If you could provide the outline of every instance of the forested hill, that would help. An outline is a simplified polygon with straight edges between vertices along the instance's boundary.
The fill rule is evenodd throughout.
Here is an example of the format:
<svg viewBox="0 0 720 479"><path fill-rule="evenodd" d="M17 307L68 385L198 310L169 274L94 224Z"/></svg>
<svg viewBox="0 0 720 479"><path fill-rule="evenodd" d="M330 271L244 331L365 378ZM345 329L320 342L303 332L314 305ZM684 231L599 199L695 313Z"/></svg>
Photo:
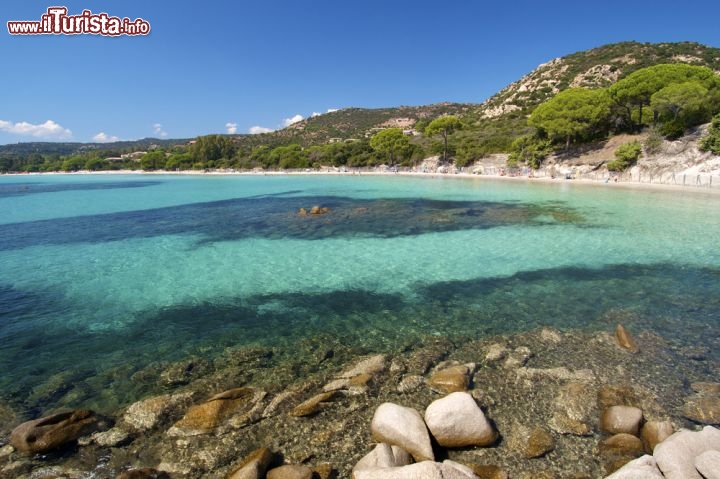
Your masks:
<svg viewBox="0 0 720 479"><path fill-rule="evenodd" d="M670 63L683 63L708 67L720 73L720 49L692 42L670 43L652 43L622 42L575 53L544 63L527 75L503 89L480 106L479 112L483 117L494 118L513 112L530 110L536 106L548 100L557 93L571 87L599 88L608 86L620 79L640 69L659 64Z"/></svg>
<svg viewBox="0 0 720 479"><path fill-rule="evenodd" d="M410 165L427 156L441 153L458 166L467 165L491 153L511 153L521 137L549 135L555 149L556 138L545 122L527 123L536 107L575 87L597 89L611 86L635 72L657 65L672 63L706 67L720 75L720 49L689 42L655 44L632 42L622 42L575 53L547 62L482 103L468 104L444 103L422 106L406 106L373 109L348 108L310 117L277 131L262 134L221 135L179 140L144 139L132 142L99 143L23 143L0 146L0 171L37 171L139 168L147 169L264 168L303 168L318 165L370 166L389 161ZM624 119L625 129L651 127L652 112L643 116L643 108L649 108L649 102L642 101L638 110L640 118L633 118L629 105L616 105L595 131L565 136L565 144L623 132L611 126ZM411 137L410 143L388 157L372 146L370 139L380 131L391 128L399 129ZM457 116L461 125L442 141L441 135L426 135L425 129L431 121L445 115ZM708 113L717 114L715 102L710 102L701 114L680 125L680 129L709 120ZM617 106L627 108L628 118L618 118ZM144 159L128 153L152 150ZM713 86L710 93L717 96Z"/></svg>

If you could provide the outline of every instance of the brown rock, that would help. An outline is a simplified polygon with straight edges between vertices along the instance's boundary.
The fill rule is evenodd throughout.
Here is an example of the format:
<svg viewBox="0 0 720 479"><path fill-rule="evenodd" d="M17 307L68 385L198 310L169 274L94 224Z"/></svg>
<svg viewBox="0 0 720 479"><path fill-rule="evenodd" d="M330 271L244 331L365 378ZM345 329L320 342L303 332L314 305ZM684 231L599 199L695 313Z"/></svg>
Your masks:
<svg viewBox="0 0 720 479"><path fill-rule="evenodd" d="M493 465L466 464L474 473L479 479L508 479L508 474L503 469L498 466Z"/></svg>
<svg viewBox="0 0 720 479"><path fill-rule="evenodd" d="M252 452L228 474L227 479L259 479L264 477L268 466L272 461L274 457L273 453L267 448L261 448Z"/></svg>
<svg viewBox="0 0 720 479"><path fill-rule="evenodd" d="M313 472L309 467L301 465L285 465L272 469L267 472L267 479L312 479Z"/></svg>
<svg viewBox="0 0 720 479"><path fill-rule="evenodd" d="M329 392L325 392L312 397L294 408L289 414L294 417L303 417L313 415L320 411L324 404L332 400L338 392L334 391L331 391Z"/></svg>
<svg viewBox="0 0 720 479"><path fill-rule="evenodd" d="M170 476L166 472L160 471L150 468L144 468L140 469L132 469L121 473L116 476L116 479L170 479Z"/></svg>
<svg viewBox="0 0 720 479"><path fill-rule="evenodd" d="M322 207L317 205L311 208L310 213L312 215L321 215L326 214L330 212L330 208L326 207Z"/></svg>
<svg viewBox="0 0 720 479"><path fill-rule="evenodd" d="M604 457L623 457L634 458L639 457L644 454L644 448L641 440L635 436L625 433L621 433L610 437L604 440L599 443L599 452Z"/></svg>
<svg viewBox="0 0 720 479"><path fill-rule="evenodd" d="M304 208L300 208L298 211L298 215L302 217L306 217L308 214L307 210Z"/></svg>
<svg viewBox="0 0 720 479"><path fill-rule="evenodd" d="M204 403L190 407L184 417L166 432L170 436L190 436L206 434L217 428L236 414L241 414L250 410L264 397L265 393L254 388L237 388L215 395Z"/></svg>
<svg viewBox="0 0 720 479"><path fill-rule="evenodd" d="M631 385L606 385L601 388L598 394L598 398L597 402L599 411L603 411L609 407L621 405L630 406L639 406L640 403L634 390Z"/></svg>
<svg viewBox="0 0 720 479"><path fill-rule="evenodd" d="M668 421L650 421L643 425L641 432L641 436L645 449L648 454L652 454L655 446L663 441L673 434L674 430L672 423Z"/></svg>
<svg viewBox="0 0 720 479"><path fill-rule="evenodd" d="M708 424L715 425L720 424L720 396L704 396L696 395L686 399L683 410L683 416L695 422L702 424Z"/></svg>
<svg viewBox="0 0 720 479"><path fill-rule="evenodd" d="M616 434L625 433L638 436L640 424L642 420L643 416L642 410L638 408L630 406L612 406L603 411L600 421L600 430L605 433Z"/></svg>
<svg viewBox="0 0 720 479"><path fill-rule="evenodd" d="M23 423L13 430L10 437L10 443L17 451L27 454L35 454L44 453L60 447L76 440L82 436L96 431L100 424L99 419L91 410L75 410L56 414Z"/></svg>
<svg viewBox="0 0 720 479"><path fill-rule="evenodd" d="M508 444L510 448L527 458L534 458L541 457L554 449L555 443L553 436L545 429L541 427L532 428L516 423L512 429Z"/></svg>
<svg viewBox="0 0 720 479"><path fill-rule="evenodd" d="M631 353L636 353L640 351L636 344L633 338L630 334L625 328L622 324L618 324L615 331L616 338L619 346Z"/></svg>
<svg viewBox="0 0 720 479"><path fill-rule="evenodd" d="M458 392L467 391L470 384L470 380L472 372L468 365L455 365L435 372L428 381L430 388L439 392L447 394L454 392Z"/></svg>

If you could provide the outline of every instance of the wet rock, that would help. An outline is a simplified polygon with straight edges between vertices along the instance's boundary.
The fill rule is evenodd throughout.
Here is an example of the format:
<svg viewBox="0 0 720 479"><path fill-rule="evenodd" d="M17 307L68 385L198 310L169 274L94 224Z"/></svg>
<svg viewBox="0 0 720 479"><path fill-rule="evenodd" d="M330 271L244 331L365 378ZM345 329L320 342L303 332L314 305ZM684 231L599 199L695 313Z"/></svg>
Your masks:
<svg viewBox="0 0 720 479"><path fill-rule="evenodd" d="M710 450L720 450L720 430L707 425L702 431L695 432L683 429L675 433L655 447L653 454L659 468L664 475L666 479L702 479L695 467L695 459L703 453Z"/></svg>
<svg viewBox="0 0 720 479"><path fill-rule="evenodd" d="M494 465L488 465L470 464L468 466L479 479L508 479L508 473L498 466Z"/></svg>
<svg viewBox="0 0 720 479"><path fill-rule="evenodd" d="M615 331L615 334L618 345L625 350L631 353L635 353L639 352L639 349L633 338L630 334L622 324L618 324Z"/></svg>
<svg viewBox="0 0 720 479"><path fill-rule="evenodd" d="M193 395L187 392L171 395L163 395L149 398L135 403L129 406L122 417L122 422L132 430L139 432L143 432L151 430L159 426L167 419L177 415L191 404Z"/></svg>
<svg viewBox="0 0 720 479"><path fill-rule="evenodd" d="M36 454L45 453L77 440L81 436L89 434L99 429L102 421L90 410L75 410L73 411L60 413L23 423L13 430L10 437L10 443L17 451L27 454Z"/></svg>
<svg viewBox="0 0 720 479"><path fill-rule="evenodd" d="M691 388L694 392L702 394L711 395L720 395L720 383L710 382L696 382L691 384Z"/></svg>
<svg viewBox="0 0 720 479"><path fill-rule="evenodd" d="M640 424L643 418L642 410L638 408L629 406L611 406L602 412L600 423L600 431L610 434L616 434L625 433L638 436Z"/></svg>
<svg viewBox="0 0 720 479"><path fill-rule="evenodd" d="M191 358L191 359L172 364L160 374L160 380L163 385L170 387L174 387L187 384L195 378L200 377L209 373L211 369L210 363L205 358Z"/></svg>
<svg viewBox="0 0 720 479"><path fill-rule="evenodd" d="M397 391L401 393L407 393L416 391L424 382L424 378L419 375L405 375L401 380L397 387Z"/></svg>
<svg viewBox="0 0 720 479"><path fill-rule="evenodd" d="M584 436L591 435L594 429L589 425L592 417L596 417L594 404L595 394L591 387L582 383L569 383L561 387L554 401L553 406L554 412L549 424L550 428L557 433Z"/></svg>
<svg viewBox="0 0 720 479"><path fill-rule="evenodd" d="M674 431L672 423L668 421L649 421L643 425L641 432L641 439L643 442L646 452L652 453L656 445L660 443L672 435Z"/></svg>
<svg viewBox="0 0 720 479"><path fill-rule="evenodd" d="M376 468L399 467L411 464L412 459L409 453L400 447L396 446L391 446L384 443L380 443L367 455L360 459L353 469L353 473L356 471Z"/></svg>
<svg viewBox="0 0 720 479"><path fill-rule="evenodd" d="M334 479L336 476L336 472L332 465L328 463L323 463L316 465L313 469L313 479Z"/></svg>
<svg viewBox="0 0 720 479"><path fill-rule="evenodd" d="M508 348L498 343L494 343L487 348L485 358L485 362L498 362L506 358L509 352Z"/></svg>
<svg viewBox="0 0 720 479"><path fill-rule="evenodd" d="M170 476L165 472L150 468L143 468L139 469L133 469L126 471L122 472L116 476L116 479L170 479Z"/></svg>
<svg viewBox="0 0 720 479"><path fill-rule="evenodd" d="M714 450L706 451L695 458L695 466L698 472L706 479L720 479L720 451Z"/></svg>
<svg viewBox="0 0 720 479"><path fill-rule="evenodd" d="M622 405L629 406L636 406L640 403L632 386L623 384L615 384L613 385L606 385L601 388L598 394L598 409L603 411L610 407Z"/></svg>
<svg viewBox="0 0 720 479"><path fill-rule="evenodd" d="M131 437L128 432L118 427L114 427L106 431L94 433L92 437L93 442L102 447L117 447L125 444L131 441Z"/></svg>
<svg viewBox="0 0 720 479"><path fill-rule="evenodd" d="M544 470L534 470L531 472L523 472L518 475L516 479L560 479L556 474L550 471Z"/></svg>
<svg viewBox="0 0 720 479"><path fill-rule="evenodd" d="M298 402L307 391L314 387L313 383L306 382L281 392L274 397L265 408L262 413L262 418L268 418L283 412L288 412L290 409L290 405Z"/></svg>
<svg viewBox="0 0 720 479"><path fill-rule="evenodd" d="M322 207L318 205L314 205L310 210L310 214L313 215L323 215L328 213L331 211L330 208L326 207Z"/></svg>
<svg viewBox="0 0 720 479"><path fill-rule="evenodd" d="M541 330L540 334L540 338L543 342L555 344L562 342L562 337L559 331L555 329L546 327Z"/></svg>
<svg viewBox="0 0 720 479"><path fill-rule="evenodd" d="M630 434L620 433L603 440L599 444L599 451L602 457L630 457L632 458L641 456L644 452L644 448L641 440L637 437Z"/></svg>
<svg viewBox="0 0 720 479"><path fill-rule="evenodd" d="M528 347L520 346L514 350L509 353L502 366L506 369L515 369L524 366L527 362L533 355L532 351Z"/></svg>
<svg viewBox="0 0 720 479"><path fill-rule="evenodd" d="M627 463L621 468L605 478L606 479L664 479L664 477L658 468L655 459L651 456L645 455Z"/></svg>
<svg viewBox="0 0 720 479"><path fill-rule="evenodd" d="M447 356L450 350L454 349L454 344L448 339L440 339L419 349L413 351L409 356L407 360L407 371L412 374L425 375L432 365L437 363Z"/></svg>
<svg viewBox="0 0 720 479"><path fill-rule="evenodd" d="M227 479L260 479L264 478L267 469L274 457L273 453L267 448L259 448L248 455L228 474Z"/></svg>
<svg viewBox="0 0 720 479"><path fill-rule="evenodd" d="M462 391L467 391L469 387L472 375L475 369L475 363L459 364L446 367L439 370L432 374L428 381L428 386L434 391L446 394Z"/></svg>
<svg viewBox="0 0 720 479"><path fill-rule="evenodd" d="M317 413L330 401L335 398L337 393L334 390L329 392L325 392L314 396L295 407L289 414L294 417L304 417L313 415Z"/></svg>
<svg viewBox="0 0 720 479"><path fill-rule="evenodd" d="M424 461L418 463L406 466L393 468L384 468L370 469L358 471L353 474L353 479L456 479L475 479L477 478L470 468L451 461L446 461L442 463L438 463L429 461Z"/></svg>
<svg viewBox="0 0 720 479"><path fill-rule="evenodd" d="M342 378L349 379L363 374L374 375L383 371L384 371L387 366L387 360L385 355L376 355L364 359L337 375L336 378Z"/></svg>
<svg viewBox="0 0 720 479"><path fill-rule="evenodd" d="M687 347L684 347L680 349L679 353L689 359L697 361L702 361L706 360L710 352L710 348L703 346L691 346Z"/></svg>
<svg viewBox="0 0 720 479"><path fill-rule="evenodd" d="M456 392L435 401L428 406L425 413L425 423L439 445L445 447L488 446L494 443L497 438L496 432L470 394L463 392Z"/></svg>
<svg viewBox="0 0 720 479"><path fill-rule="evenodd" d="M508 447L527 458L536 458L541 457L550 452L555 448L555 442L553 436L545 429L541 427L531 428L517 423L513 426L508 443Z"/></svg>
<svg viewBox="0 0 720 479"><path fill-rule="evenodd" d="M371 423L371 430L373 439L378 442L383 442L401 447L410 453L416 461L434 460L434 456L427 427L420 414L414 409L391 403L383 403L376 410Z"/></svg>
<svg viewBox="0 0 720 479"><path fill-rule="evenodd" d="M313 471L309 467L302 465L284 465L267 471L266 479L312 479Z"/></svg>
<svg viewBox="0 0 720 479"><path fill-rule="evenodd" d="M695 422L702 424L720 424L720 396L710 396L696 395L686 399L683 409L683 416Z"/></svg>
<svg viewBox="0 0 720 479"><path fill-rule="evenodd" d="M302 217L306 217L308 215L308 211L304 207L300 207L298 211L298 215Z"/></svg>
<svg viewBox="0 0 720 479"><path fill-rule="evenodd" d="M169 436L174 437L193 436L207 434L224 425L226 421L236 416L241 416L241 422L259 420L261 412L256 407L265 396L265 392L252 388L236 388L216 395L201 404L190 407L184 417L177 422L166 432ZM248 417L250 412L254 413L254 417ZM240 425L236 422L235 426Z"/></svg>
<svg viewBox="0 0 720 479"><path fill-rule="evenodd" d="M595 381L595 375L590 369L583 369L575 371L571 371L564 367L550 368L545 369L521 367L517 369L516 374L518 382L525 382L527 386L532 387L532 381L547 379L552 379L562 381L585 382L590 383Z"/></svg>
<svg viewBox="0 0 720 479"><path fill-rule="evenodd" d="M1 447L0 448L0 459L4 459L8 457L14 453L15 451L14 447L9 444L7 444Z"/></svg>

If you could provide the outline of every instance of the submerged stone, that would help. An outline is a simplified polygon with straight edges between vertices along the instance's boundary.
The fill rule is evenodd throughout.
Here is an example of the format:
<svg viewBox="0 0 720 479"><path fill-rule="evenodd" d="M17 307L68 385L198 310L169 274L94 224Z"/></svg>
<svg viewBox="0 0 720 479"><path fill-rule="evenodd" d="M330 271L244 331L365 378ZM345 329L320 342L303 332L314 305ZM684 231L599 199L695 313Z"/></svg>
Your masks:
<svg viewBox="0 0 720 479"><path fill-rule="evenodd" d="M686 399L683 409L683 413L684 417L701 424L708 424L715 425L720 424L720 396L708 396L696 395Z"/></svg>
<svg viewBox="0 0 720 479"><path fill-rule="evenodd" d="M255 450L249 454L228 474L227 479L260 479L264 478L267 469L274 457L273 453L268 448L264 447Z"/></svg>
<svg viewBox="0 0 720 479"><path fill-rule="evenodd" d="M470 385L472 374L475 368L475 363L461 365L459 364L440 369L431 375L428 381L428 385L434 390L446 394L462 391L467 391Z"/></svg>
<svg viewBox="0 0 720 479"><path fill-rule="evenodd" d="M313 475L313 471L309 467L302 465L285 465L271 469L267 472L266 479L311 479Z"/></svg>
<svg viewBox="0 0 720 479"><path fill-rule="evenodd" d="M614 434L625 433L637 436L639 433L639 427L643 417L642 410L638 408L629 406L611 406L602 412L600 423L600 430L605 433Z"/></svg>
<svg viewBox="0 0 720 479"><path fill-rule="evenodd" d="M673 424L669 421L649 421L643 425L641 432L641 438L645 447L646 452L651 453L657 445L672 435L674 431Z"/></svg>
<svg viewBox="0 0 720 479"><path fill-rule="evenodd" d="M314 396L295 407L289 414L295 417L302 417L314 415L320 411L322 407L334 398L338 392L334 391L329 391Z"/></svg>

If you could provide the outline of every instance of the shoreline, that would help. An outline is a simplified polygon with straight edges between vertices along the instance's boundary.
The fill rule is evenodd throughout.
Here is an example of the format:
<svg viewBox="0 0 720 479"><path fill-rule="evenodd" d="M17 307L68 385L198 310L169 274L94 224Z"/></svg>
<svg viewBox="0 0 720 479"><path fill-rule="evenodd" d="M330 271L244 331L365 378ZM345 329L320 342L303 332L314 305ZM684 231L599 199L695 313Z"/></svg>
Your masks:
<svg viewBox="0 0 720 479"><path fill-rule="evenodd" d="M91 171L61 172L3 173L0 177L51 176L57 175L66 176L140 175L161 176L167 175L186 176L392 176L397 176L413 178L452 179L466 179L534 183L600 186L610 188L617 188L633 190L648 190L705 193L720 195L720 182L715 186L643 182L621 179L616 181L581 178L568 179L559 177L551 178L544 176L537 177L521 175L516 176L485 174L478 174L461 172L453 173L408 171L384 171L359 169L344 171L332 171L328 168L324 170L294 170L242 171L212 170L208 171L186 170L177 171L159 170L150 171L138 170Z"/></svg>

